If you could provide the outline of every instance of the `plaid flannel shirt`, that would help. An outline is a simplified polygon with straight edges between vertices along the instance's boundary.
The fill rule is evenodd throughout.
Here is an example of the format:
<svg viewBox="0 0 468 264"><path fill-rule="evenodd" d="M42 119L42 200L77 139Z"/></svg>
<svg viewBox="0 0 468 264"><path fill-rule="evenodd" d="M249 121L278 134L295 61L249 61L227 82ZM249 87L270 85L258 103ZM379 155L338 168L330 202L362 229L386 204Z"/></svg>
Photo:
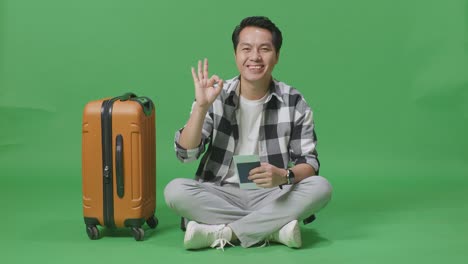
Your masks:
<svg viewBox="0 0 468 264"><path fill-rule="evenodd" d="M264 104L259 133L259 155L261 162L266 162L278 167L286 169L292 165L304 163L310 164L318 174L320 164L317 156L316 145L317 141L314 129L313 113L302 95L295 89L285 83L273 80L270 86L270 92ZM239 95L236 91L240 81L239 76L225 81L223 89L208 111L206 115L202 130L202 138L198 147L193 149L186 149L178 144L180 135L184 127L177 131L175 137L175 149L178 159L184 162L190 162L197 159L204 153L195 176L196 180L213 182L220 185L228 172L239 137L238 124L235 113L239 104Z"/></svg>

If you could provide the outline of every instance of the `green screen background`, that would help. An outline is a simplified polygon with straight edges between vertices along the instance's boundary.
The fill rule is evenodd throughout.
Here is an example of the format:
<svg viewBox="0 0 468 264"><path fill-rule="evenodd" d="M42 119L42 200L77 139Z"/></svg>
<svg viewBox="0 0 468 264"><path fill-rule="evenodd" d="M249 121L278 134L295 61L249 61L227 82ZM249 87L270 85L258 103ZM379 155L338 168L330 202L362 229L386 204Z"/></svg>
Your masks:
<svg viewBox="0 0 468 264"><path fill-rule="evenodd" d="M125 1L97 0L67 1L0 0L0 11L0 195L1 217L0 258L3 263L61 263L144 262L173 261L201 263L220 261L228 263L269 261L275 263L315 262L322 263L461 263L468 258L468 179L468 75L467 0L434 0L276 1ZM194 95L190 69L200 58L209 58L211 72L227 79L237 75L230 37L233 29L245 16L264 15L270 17L283 31L284 43L274 77L299 89L314 110L322 175L328 178L334 187L334 197L328 207L319 213L316 222L302 227L304 248L297 251L279 245L256 249L228 248L224 253L211 249L198 252L187 251L182 248L183 234L178 228L179 218L166 207L162 196L164 185L174 177L192 178L197 163L183 164L176 159L173 149L174 132L187 120ZM81 123L83 106L89 101L122 94L129 91L152 98L157 109L157 216L161 223L155 231L147 230L147 240L141 243L135 242L127 230L107 232L101 240L90 241L85 232L81 204Z"/></svg>

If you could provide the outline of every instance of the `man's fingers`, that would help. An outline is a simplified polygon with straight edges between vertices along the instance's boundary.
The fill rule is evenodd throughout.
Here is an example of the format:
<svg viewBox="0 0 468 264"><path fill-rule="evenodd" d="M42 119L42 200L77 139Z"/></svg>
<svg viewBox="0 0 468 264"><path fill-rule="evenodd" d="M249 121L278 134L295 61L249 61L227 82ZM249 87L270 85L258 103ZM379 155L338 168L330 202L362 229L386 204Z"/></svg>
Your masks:
<svg viewBox="0 0 468 264"><path fill-rule="evenodd" d="M219 76L214 75L208 80L207 87L214 87L216 96L219 95L223 87L223 80L218 77ZM217 83L217 85L215 88L215 83Z"/></svg>
<svg viewBox="0 0 468 264"><path fill-rule="evenodd" d="M204 78L202 70L202 63L200 59L198 62L198 76L199 80L202 80Z"/></svg>
<svg viewBox="0 0 468 264"><path fill-rule="evenodd" d="M251 175L265 172L266 170L262 167L264 166L259 166L261 167L257 167L249 171L249 175Z"/></svg>
<svg viewBox="0 0 468 264"><path fill-rule="evenodd" d="M208 81L208 87L210 87L214 85L216 83L220 84L219 83L221 79L216 75L213 75Z"/></svg>
<svg viewBox="0 0 468 264"><path fill-rule="evenodd" d="M208 79L209 75L208 76L209 72L208 60L206 57L203 61L199 60L198 61L198 67L197 71L196 71L193 66L191 70L192 72L192 76L196 85L200 86L200 88L203 88L214 87L216 83L218 85L215 89L215 95L219 95L223 87L223 80L221 79L216 75L210 76L212 77Z"/></svg>
<svg viewBox="0 0 468 264"><path fill-rule="evenodd" d="M267 179L261 178L263 179L258 179L253 181L255 184L261 186L259 187L264 187L272 185L271 184L271 182Z"/></svg>
<svg viewBox="0 0 468 264"><path fill-rule="evenodd" d="M260 178L258 179L254 179L253 182L255 182L257 184L263 184L268 183L268 179L266 178Z"/></svg>
<svg viewBox="0 0 468 264"><path fill-rule="evenodd" d="M211 75L213 76L209 79L213 79L215 82L219 82L220 79L219 76L215 75Z"/></svg>
<svg viewBox="0 0 468 264"><path fill-rule="evenodd" d="M198 82L199 80L196 74L194 67L191 68L192 75L194 82Z"/></svg>
<svg viewBox="0 0 468 264"><path fill-rule="evenodd" d="M250 174L248 177L248 179L253 181L261 179L265 179L266 178L266 174L265 173L257 172L259 173Z"/></svg>
<svg viewBox="0 0 468 264"><path fill-rule="evenodd" d="M207 87L211 87L215 85L214 84L217 80L216 81L216 76L213 76L208 80Z"/></svg>
<svg viewBox="0 0 468 264"><path fill-rule="evenodd" d="M223 88L223 80L220 79L218 82L218 86L216 88L216 95L219 95L221 92Z"/></svg>
<svg viewBox="0 0 468 264"><path fill-rule="evenodd" d="M204 65L203 70L204 78L208 78L209 74L208 73L208 60L206 57L204 60Z"/></svg>

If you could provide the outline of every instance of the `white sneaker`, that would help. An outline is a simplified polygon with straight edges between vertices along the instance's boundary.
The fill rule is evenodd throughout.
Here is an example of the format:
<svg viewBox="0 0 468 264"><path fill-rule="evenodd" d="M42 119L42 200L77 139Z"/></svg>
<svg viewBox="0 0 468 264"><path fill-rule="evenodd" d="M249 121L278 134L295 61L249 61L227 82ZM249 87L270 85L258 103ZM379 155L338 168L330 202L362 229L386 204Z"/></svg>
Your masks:
<svg viewBox="0 0 468 264"><path fill-rule="evenodd" d="M299 222L296 220L294 220L283 226L280 230L270 235L267 239L268 242L277 242L285 245L292 248L300 248L302 245L301 233L300 231Z"/></svg>
<svg viewBox="0 0 468 264"><path fill-rule="evenodd" d="M229 244L233 246L230 242L232 235L232 230L228 226L224 225L212 225L200 224L194 221L190 221L187 225L184 240L184 247L187 249L197 249L210 247L224 250L224 245Z"/></svg>

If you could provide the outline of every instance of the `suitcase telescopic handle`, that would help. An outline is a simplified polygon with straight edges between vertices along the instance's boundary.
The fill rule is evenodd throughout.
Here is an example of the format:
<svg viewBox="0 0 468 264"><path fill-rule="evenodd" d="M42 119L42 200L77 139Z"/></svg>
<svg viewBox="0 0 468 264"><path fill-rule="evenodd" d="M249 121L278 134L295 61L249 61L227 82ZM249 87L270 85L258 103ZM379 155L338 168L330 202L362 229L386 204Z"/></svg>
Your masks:
<svg viewBox="0 0 468 264"><path fill-rule="evenodd" d="M124 182L123 161L123 138L121 134L118 134L116 138L116 149L115 147L116 155L116 171L117 189L117 193L119 198L122 198L124 195Z"/></svg>

